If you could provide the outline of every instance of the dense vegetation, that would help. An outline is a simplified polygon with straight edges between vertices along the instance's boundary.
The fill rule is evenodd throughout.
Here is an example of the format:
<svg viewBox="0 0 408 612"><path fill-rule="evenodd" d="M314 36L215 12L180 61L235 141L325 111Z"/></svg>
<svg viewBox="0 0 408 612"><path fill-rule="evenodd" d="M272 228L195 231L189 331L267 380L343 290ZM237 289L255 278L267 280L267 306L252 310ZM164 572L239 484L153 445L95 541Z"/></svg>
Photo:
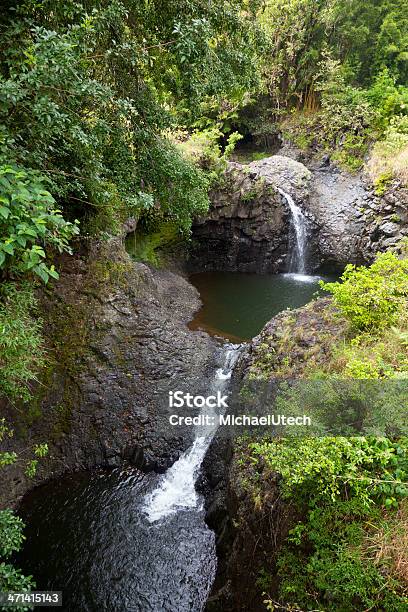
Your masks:
<svg viewBox="0 0 408 612"><path fill-rule="evenodd" d="M283 132L301 147L317 146L327 150L332 157L351 169L358 169L364 164L371 142L379 140L368 167L374 181L389 179L395 174L407 181L406 168L408 138L407 127L407 113L408 91L407 86L408 10L405 1L369 0L363 3L358 0L277 0L266 4L262 19L269 36L269 59L264 68L267 91L273 102L274 115L281 121Z"/></svg>
<svg viewBox="0 0 408 612"><path fill-rule="evenodd" d="M305 378L281 385L276 404L276 414L310 415L313 425L306 430L300 427L280 432L280 437L245 443L239 459L244 467L249 462L254 473L246 481L257 505L266 504L270 493L262 484L268 481L268 472L278 472L281 476L280 491L286 502L302 520L292 525L287 538L279 552L275 569L263 568L258 584L265 590L267 609L355 611L366 609L402 611L406 609L408 598L406 567L407 563L406 531L407 526L408 471L406 401L408 372L407 351L408 274L407 260L385 252L369 267L348 266L339 282L323 284L332 293L336 311L331 310L328 315L344 320L345 336L328 350L321 350L319 364L310 359L302 373ZM252 373L254 379L297 376L290 363L281 365L276 350L266 346L260 352ZM290 354L293 329L283 334L282 354ZM279 590L272 586L275 582L272 569L279 577Z"/></svg>
<svg viewBox="0 0 408 612"><path fill-rule="evenodd" d="M258 27L255 22L257 3L253 1L246 11L239 10L247 3L236 1L206 6L199 2L170 2L164 10L161 2L108 1L104 2L38 2L29 0L23 3L8 2L0 20L2 36L0 62L0 226L1 230L0 269L3 279L41 278L46 283L50 277L59 278L52 261L55 253L70 250L69 239L79 231L101 237L117 233L126 217L134 217L152 229L162 222L172 222L177 232L188 233L192 216L207 210L210 177L180 151L171 134L181 125L190 126L199 119L202 108L219 107L224 99L242 96L257 85L256 44ZM35 325L29 323L20 343L37 341L31 331ZM2 389L13 397L18 397L17 387L11 383ZM7 303L2 299L3 316L10 316L10 293ZM5 329L4 347L17 342ZM6 357L6 365L9 371L13 366ZM13 376L16 381L20 373L15 369ZM20 379L23 384L27 378L24 374Z"/></svg>
<svg viewBox="0 0 408 612"><path fill-rule="evenodd" d="M293 526L278 558L279 592L279 605L274 598L266 600L268 609L344 611L349 612L369 609L401 612L406 609L407 597L405 566L407 552L405 548L408 491L407 487L408 459L406 438L393 442L385 438L322 437L309 439L295 439L251 444L250 451L255 467L260 459L267 468L283 475L281 487L284 498L304 519ZM264 571L262 585L268 589L268 572Z"/></svg>
<svg viewBox="0 0 408 612"><path fill-rule="evenodd" d="M32 576L26 576L9 561L13 553L19 551L25 538L23 532L24 522L9 509L0 510L0 592L25 592L36 586ZM20 463L23 467L26 475L30 478L34 477L37 469L38 461L47 455L48 451L48 444L40 444L26 450L22 456L17 456L16 452L0 452L0 471L8 466ZM4 418L0 418L0 443L7 437L13 437L13 432L5 423ZM25 606L17 606L17 609L26 610Z"/></svg>
<svg viewBox="0 0 408 612"><path fill-rule="evenodd" d="M408 6L405 0L234 0L211 2L199 0L63 0L5 0L0 18L0 312L0 390L12 403L27 401L48 355L38 307L38 287L58 280L59 254L74 252L85 238L102 240L120 233L123 221L132 216L149 239L140 243L145 257L156 262L154 248L170 238L188 237L193 217L207 211L209 186L218 179L226 160L240 140L265 148L278 133L309 153L324 155L353 171L364 168L381 195L393 180L408 185ZM370 549L367 542L396 521L397 512L406 513L400 501L406 494L406 442L389 438L377 442L372 438L280 442L250 449L255 458L262 453L271 469L282 470L286 494L304 509L306 520L296 528L281 559L281 597L291 605L310 606L330 604L327 609L348 610L377 606L396 611L402 598L398 574L383 574L369 557L363 564L361 551ZM329 384L333 376L349 380L405 379L407 375L407 263L388 253L368 269L348 267L341 285L326 286L350 328L347 338L318 369L312 361L307 375ZM22 543L21 522L7 511L0 514L0 582L10 588L28 587L31 583L10 566L9 556ZM304 387L306 398L289 389L280 400L294 406L316 396ZM47 450L42 445L30 451L29 476ZM296 482L284 462L295 457L303 471ZM332 406L340 407L345 398L331 389ZM20 459L7 454L0 455L0 467ZM393 386L387 401L395 405L400 397ZM380 487L392 472L392 492ZM301 580L295 569L306 565L309 573ZM269 357L260 368L267 377L272 361ZM348 480L351 471L358 480L358 487ZM366 527L369 522L376 524L375 536ZM355 588L345 576L353 572ZM1 426L0 439L9 433ZM357 392L350 382L348 393Z"/></svg>

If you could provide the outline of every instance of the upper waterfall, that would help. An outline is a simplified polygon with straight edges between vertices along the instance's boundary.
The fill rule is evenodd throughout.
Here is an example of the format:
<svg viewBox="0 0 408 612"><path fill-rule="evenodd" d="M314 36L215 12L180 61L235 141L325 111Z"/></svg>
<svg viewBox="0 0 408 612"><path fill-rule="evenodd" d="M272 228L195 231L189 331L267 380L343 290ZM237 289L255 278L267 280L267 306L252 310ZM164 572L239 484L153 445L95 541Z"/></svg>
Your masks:
<svg viewBox="0 0 408 612"><path fill-rule="evenodd" d="M307 234L307 230L306 219L300 207L295 202L291 195L277 187L277 191L286 199L290 209L296 238L295 247L290 254L289 271L301 274L305 274L306 270Z"/></svg>

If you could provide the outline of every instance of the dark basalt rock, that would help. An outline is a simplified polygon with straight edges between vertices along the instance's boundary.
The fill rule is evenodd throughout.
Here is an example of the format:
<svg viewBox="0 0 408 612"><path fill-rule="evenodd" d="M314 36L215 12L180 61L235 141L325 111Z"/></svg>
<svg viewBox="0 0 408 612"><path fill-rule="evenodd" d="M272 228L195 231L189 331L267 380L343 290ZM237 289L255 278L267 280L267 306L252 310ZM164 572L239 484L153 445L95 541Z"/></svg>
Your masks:
<svg viewBox="0 0 408 612"><path fill-rule="evenodd" d="M276 186L295 196L298 201L306 196L311 175L305 166L291 159L277 155L246 165L230 162L220 185L210 193L211 207L207 216L197 220L193 227L194 247L191 254L190 265L194 270L224 270L246 272L273 273L285 270L287 266L287 257L291 235L290 212L284 196L279 193Z"/></svg>
<svg viewBox="0 0 408 612"><path fill-rule="evenodd" d="M312 271L322 267L341 269L347 263L361 264L371 263L377 253L396 247L402 238L408 235L408 190L395 181L383 196L376 195L366 177L361 174L352 175L330 164L328 158L304 160L309 169L298 160L303 158L292 149L285 149L285 154L293 156L276 155L245 165L232 162L228 164L220 185L210 193L211 205L208 215L196 221L193 227L194 247L191 254L190 265L193 270L224 270L246 272L275 273L287 270L288 255L294 238L288 203L278 188L291 195L302 209L308 223L308 270Z"/></svg>
<svg viewBox="0 0 408 612"><path fill-rule="evenodd" d="M408 191L395 183L390 187L390 191L383 197L375 194L365 178L362 174L354 175L336 170L331 167L325 168L316 167L313 172L312 187L308 197L305 201L305 205L319 225L317 240L321 262L337 265L371 263L376 254L396 245L408 232Z"/></svg>
<svg viewBox="0 0 408 612"><path fill-rule="evenodd" d="M4 402L2 412L15 430L15 437L5 440L4 450L20 452L37 443L48 442L50 449L49 456L40 462L38 473L33 483L24 474L23 466L19 464L1 472L0 503L5 506L13 505L33 485L66 472L100 465L115 467L125 460L144 470L163 472L191 442L192 430L170 427L168 420L168 391L178 389L203 394L214 366L215 342L206 333L189 331L186 324L200 304L197 290L181 276L164 270L154 270L143 264L131 262L120 240L91 245L80 258L66 258L61 262L62 274L54 289L43 294L41 300L46 319L46 329L52 366L37 389L32 405L16 409Z"/></svg>

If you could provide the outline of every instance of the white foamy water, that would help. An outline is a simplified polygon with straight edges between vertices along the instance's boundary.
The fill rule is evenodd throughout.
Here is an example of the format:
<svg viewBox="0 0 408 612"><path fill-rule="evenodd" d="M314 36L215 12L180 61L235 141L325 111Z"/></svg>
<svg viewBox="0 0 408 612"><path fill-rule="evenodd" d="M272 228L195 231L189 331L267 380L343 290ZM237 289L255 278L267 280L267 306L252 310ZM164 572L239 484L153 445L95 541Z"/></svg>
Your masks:
<svg viewBox="0 0 408 612"><path fill-rule="evenodd" d="M294 201L290 194L277 187L278 192L285 198L289 206L291 213L295 231L296 241L295 249L290 262L290 271L298 273L300 275L304 275L306 263L305 262L307 235L306 219L301 209Z"/></svg>
<svg viewBox="0 0 408 612"><path fill-rule="evenodd" d="M166 472L161 479L156 489L146 495L143 508L150 522L154 522L173 514L181 509L198 508L200 501L200 497L195 488L195 483L197 479L200 467L217 428L218 427L208 427L207 432L203 435L203 428L200 428L200 435L196 436L192 446L184 452L181 456ZM209 394L219 391L225 392L240 350L240 345L228 345L225 350L223 367L217 369ZM207 409L206 414L210 414Z"/></svg>
<svg viewBox="0 0 408 612"><path fill-rule="evenodd" d="M320 280L322 280L322 277L317 275L308 275L296 273L284 273L283 276L291 279L297 282L306 283L316 283Z"/></svg>

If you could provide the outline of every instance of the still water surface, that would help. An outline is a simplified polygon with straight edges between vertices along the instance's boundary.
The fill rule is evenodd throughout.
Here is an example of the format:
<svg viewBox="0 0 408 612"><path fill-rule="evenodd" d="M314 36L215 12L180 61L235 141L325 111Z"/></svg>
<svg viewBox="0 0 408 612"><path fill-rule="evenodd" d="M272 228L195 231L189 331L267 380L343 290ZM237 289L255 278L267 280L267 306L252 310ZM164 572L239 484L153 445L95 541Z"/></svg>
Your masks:
<svg viewBox="0 0 408 612"><path fill-rule="evenodd" d="M280 312L288 308L297 308L309 302L317 292L322 293L319 286L319 280L335 280L335 277L321 276L312 276L297 274L253 274L229 272L206 272L190 275L190 281L199 291L203 305L190 324L190 329L202 329L214 335L218 335L234 341L246 341L258 334L267 321Z"/></svg>

